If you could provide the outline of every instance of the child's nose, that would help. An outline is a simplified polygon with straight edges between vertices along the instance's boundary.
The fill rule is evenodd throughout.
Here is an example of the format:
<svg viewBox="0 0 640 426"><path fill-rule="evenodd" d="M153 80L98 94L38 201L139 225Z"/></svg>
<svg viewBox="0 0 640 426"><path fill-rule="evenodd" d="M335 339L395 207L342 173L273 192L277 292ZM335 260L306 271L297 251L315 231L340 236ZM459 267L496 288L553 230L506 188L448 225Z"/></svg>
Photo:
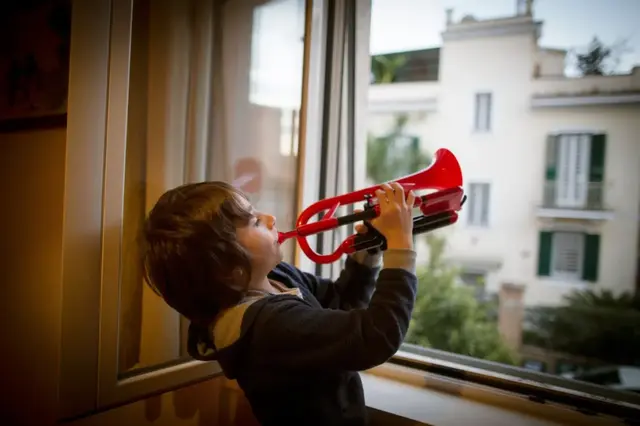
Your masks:
<svg viewBox="0 0 640 426"><path fill-rule="evenodd" d="M275 216L270 215L266 215L267 217L267 222L270 229L274 228L276 224L276 220Z"/></svg>

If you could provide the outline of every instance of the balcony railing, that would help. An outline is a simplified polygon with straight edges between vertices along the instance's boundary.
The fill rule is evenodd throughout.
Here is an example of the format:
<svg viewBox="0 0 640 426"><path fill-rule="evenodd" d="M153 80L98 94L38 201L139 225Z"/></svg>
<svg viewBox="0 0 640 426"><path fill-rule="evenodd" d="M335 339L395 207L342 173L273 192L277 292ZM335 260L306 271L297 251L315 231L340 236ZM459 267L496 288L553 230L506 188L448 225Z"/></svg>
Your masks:
<svg viewBox="0 0 640 426"><path fill-rule="evenodd" d="M544 187L543 204L542 208L561 209L584 210L598 211L596 210L604 210L603 195L604 184L600 182L591 182L583 184L575 184L570 187L568 191L560 190L559 182L551 181L546 181Z"/></svg>

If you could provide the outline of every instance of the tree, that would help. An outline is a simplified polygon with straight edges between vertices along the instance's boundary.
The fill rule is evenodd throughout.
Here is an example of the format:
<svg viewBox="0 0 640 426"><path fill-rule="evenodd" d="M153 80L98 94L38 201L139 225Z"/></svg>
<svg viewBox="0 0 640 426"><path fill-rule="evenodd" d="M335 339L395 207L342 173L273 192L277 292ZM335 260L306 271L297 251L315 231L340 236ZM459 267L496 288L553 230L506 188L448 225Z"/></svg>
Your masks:
<svg viewBox="0 0 640 426"><path fill-rule="evenodd" d="M597 75L604 75L614 72L622 56L630 51L627 45L627 40L621 40L609 46L604 45L597 37L594 37L587 47L586 52L582 53L576 53L576 65L582 76Z"/></svg>
<svg viewBox="0 0 640 426"><path fill-rule="evenodd" d="M367 177L377 183L381 183L393 180L406 175L420 170L428 166L432 159L420 149L420 139L416 137L408 137L405 134L405 128L409 117L405 114L400 114L395 117L395 123L393 128L388 134L381 137L374 137L369 134L367 146ZM399 143L408 138L412 139L408 146L403 146Z"/></svg>
<svg viewBox="0 0 640 426"><path fill-rule="evenodd" d="M604 75L604 65L606 60L611 54L611 49L603 45L597 37L594 37L589 45L586 53L582 54L577 53L577 66L582 75Z"/></svg>
<svg viewBox="0 0 640 426"><path fill-rule="evenodd" d="M447 265L442 258L446 240L431 234L426 236L429 252L429 262L418 269L419 285L416 303L406 341L413 344L475 357L487 360L515 365L518 361L517 357L502 339L492 312L496 308L489 303L480 303L474 295L475 288L458 284L459 273L456 268Z"/></svg>
<svg viewBox="0 0 640 426"><path fill-rule="evenodd" d="M627 293L617 296L607 290L600 291L587 290L575 292L565 297L566 305L555 307L537 307L529 309L527 313L528 328L524 335L525 343L556 351L595 359L605 363L620 365L640 365L640 297Z"/></svg>

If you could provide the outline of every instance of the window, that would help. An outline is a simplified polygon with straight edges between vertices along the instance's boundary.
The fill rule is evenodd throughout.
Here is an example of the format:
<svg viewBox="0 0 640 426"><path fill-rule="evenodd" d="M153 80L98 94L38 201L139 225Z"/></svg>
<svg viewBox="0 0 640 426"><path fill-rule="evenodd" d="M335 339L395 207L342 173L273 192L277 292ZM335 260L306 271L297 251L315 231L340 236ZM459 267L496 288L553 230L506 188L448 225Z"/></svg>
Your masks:
<svg viewBox="0 0 640 426"><path fill-rule="evenodd" d="M468 206L468 224L472 226L477 226L484 227L488 226L489 220L490 187L490 184L486 183L469 183Z"/></svg>
<svg viewBox="0 0 640 426"><path fill-rule="evenodd" d="M570 133L550 136L547 142L547 165L545 191L545 204L561 208L588 208L597 209L602 208L602 198L606 144L606 135L602 134L576 133Z"/></svg>
<svg viewBox="0 0 640 426"><path fill-rule="evenodd" d="M572 279L580 278L583 267L583 263L582 254L584 246L584 234L577 233L555 232L552 236L552 243L551 272L553 276L562 277L566 277Z"/></svg>
<svg viewBox="0 0 640 426"><path fill-rule="evenodd" d="M417 303L402 353L395 358L401 363L410 357L427 370L442 372L446 362L458 363L454 375L462 370L470 374L469 366L510 375L553 386L640 405L640 399L607 386L586 388L560 376L549 361L545 367L538 363L556 354L568 359L588 357L590 364L625 365L640 357L638 338L622 317L640 319L640 311L625 302L635 295L640 229L637 214L640 203L637 132L636 107L622 108L621 103L638 90L628 85L639 58L629 59L629 65L612 62L595 69L585 62L598 50L586 40L566 44L547 30L551 27L579 28L575 17L535 9L532 1L497 7L489 13L487 7L459 3L455 9L387 0L373 1L370 27L356 28L357 33L368 32L370 37L358 47L369 52L371 68L357 74L358 81L369 81L370 71L388 83L368 85L368 93L356 102L369 102L368 116L360 116L361 125L372 131L386 126L380 105L431 105L426 114L411 119L411 134L420 140L422 151L431 156L439 147L453 151L461 166L467 199L457 223L418 237L419 289ZM607 25L615 26L621 38L634 24L612 15L600 16L593 33L605 35ZM382 156L367 156L367 169L380 174L394 172ZM487 271L485 290L492 297L478 297L468 290L483 269ZM491 134L491 147L474 143L479 133ZM535 72L536 63L553 73L553 80ZM425 27L420 19L434 12L433 23ZM544 213L537 209L544 183ZM607 67L616 68L616 84L608 74ZM599 212L567 210L604 210L605 198L609 215ZM428 74L418 64L438 67ZM505 124L500 132L492 132L497 122ZM611 330L627 330L614 337ZM633 352L633 359L618 354ZM394 160L410 154L396 153ZM619 309L607 307L615 300ZM603 344L592 351L594 341Z"/></svg>
<svg viewBox="0 0 640 426"><path fill-rule="evenodd" d="M474 130L478 132L487 132L491 130L492 110L492 93L477 93L475 96Z"/></svg>
<svg viewBox="0 0 640 426"><path fill-rule="evenodd" d="M600 243L600 236L596 234L588 234L576 232L554 232L542 231L540 235L539 264L539 276L549 276L571 280L598 281L598 270Z"/></svg>
<svg viewBox="0 0 640 426"><path fill-rule="evenodd" d="M308 128L301 139L299 132L303 120L319 121L303 102L303 79L317 79L319 56L317 20L322 18L323 9L314 5L313 33L307 34L305 0L237 0L226 2L162 3L134 0L115 2L105 0L88 21L97 22L92 34L76 37L104 47L92 50L101 69L96 71L79 56L72 58L72 67L91 69L93 98L82 100L87 109L84 121L69 120L69 176L82 176L68 189L70 200L92 194L95 213L66 224L69 235L81 235L86 261L65 267L66 277L75 273L76 281L65 278L61 396L63 417L72 417L219 374L218 364L194 362L185 351L188 321L171 309L143 283L138 237L145 216L163 192L184 183L221 179L243 188L257 209L276 215L281 228L294 228L301 194L306 190L302 172L318 175L318 156L300 156L309 140L312 148L321 140ZM104 168L96 166L88 172L85 159L104 155ZM295 244L288 244L284 252L285 261L296 263ZM317 85L304 96L322 102ZM305 43L316 70L305 66ZM93 126L91 131L83 127L84 122L105 123L105 127ZM82 86L84 78L71 78L72 85Z"/></svg>

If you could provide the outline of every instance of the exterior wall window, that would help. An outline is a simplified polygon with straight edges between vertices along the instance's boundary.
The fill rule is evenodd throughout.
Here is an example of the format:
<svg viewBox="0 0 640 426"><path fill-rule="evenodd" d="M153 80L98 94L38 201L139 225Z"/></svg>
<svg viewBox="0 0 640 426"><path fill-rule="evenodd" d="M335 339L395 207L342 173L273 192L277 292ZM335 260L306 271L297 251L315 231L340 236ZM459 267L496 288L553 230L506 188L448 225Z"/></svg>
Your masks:
<svg viewBox="0 0 640 426"><path fill-rule="evenodd" d="M487 227L489 223L490 184L486 183L471 183L469 187L468 214L468 224L474 226Z"/></svg>
<svg viewBox="0 0 640 426"><path fill-rule="evenodd" d="M571 133L549 136L547 141L546 152L547 159L546 163L544 204L549 207L583 209L603 209L603 187L606 144L606 134Z"/></svg>
<svg viewBox="0 0 640 426"><path fill-rule="evenodd" d="M487 132L491 130L492 108L492 93L477 93L475 97L474 130L478 132Z"/></svg>
<svg viewBox="0 0 640 426"><path fill-rule="evenodd" d="M538 275L573 280L581 280L595 282L598 278L598 270L600 243L600 236L596 234L589 234L577 232L559 232L541 231L539 237Z"/></svg>

